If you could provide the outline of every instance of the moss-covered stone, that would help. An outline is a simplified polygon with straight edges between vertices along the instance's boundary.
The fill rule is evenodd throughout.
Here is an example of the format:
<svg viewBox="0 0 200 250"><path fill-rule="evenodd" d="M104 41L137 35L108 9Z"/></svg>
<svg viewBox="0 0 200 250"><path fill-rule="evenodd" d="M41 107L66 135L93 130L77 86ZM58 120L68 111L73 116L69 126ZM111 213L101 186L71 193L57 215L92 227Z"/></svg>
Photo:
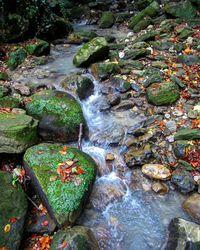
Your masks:
<svg viewBox="0 0 200 250"><path fill-rule="evenodd" d="M9 76L8 78L8 75L6 71L2 71L0 68L0 81L4 81L8 80Z"/></svg>
<svg viewBox="0 0 200 250"><path fill-rule="evenodd" d="M68 243L67 247L70 249L85 250L97 250L99 249L97 241L94 236L91 230L88 228L81 226L76 226L70 229L63 229L59 231L54 235L52 243L50 250L54 250L58 249L60 245L62 245L63 242L67 242Z"/></svg>
<svg viewBox="0 0 200 250"><path fill-rule="evenodd" d="M24 156L25 167L31 178L35 189L44 203L53 219L55 220L58 225L68 225L74 223L77 218L80 214L87 196L95 179L96 173L96 165L91 157L75 148L68 147L64 154L61 153L63 149L63 145L57 144L40 144L27 150ZM75 162L73 167L79 166L84 172L83 174L73 175L73 180L64 183L61 181L61 177L57 172L58 164L65 162L72 158ZM55 177L52 182L52 176Z"/></svg>
<svg viewBox="0 0 200 250"><path fill-rule="evenodd" d="M191 140L200 139L200 131L199 129L195 129L183 128L185 129L181 129L175 134L174 139L177 140Z"/></svg>
<svg viewBox="0 0 200 250"><path fill-rule="evenodd" d="M19 108L21 105L21 101L17 98L9 96L5 96L1 98L0 99L0 107L7 108Z"/></svg>
<svg viewBox="0 0 200 250"><path fill-rule="evenodd" d="M120 73L120 69L119 64L118 64L114 62L102 62L98 63L92 64L91 69L92 73L95 77L100 79L104 79L108 78L111 74L118 73Z"/></svg>
<svg viewBox="0 0 200 250"><path fill-rule="evenodd" d="M156 35L158 35L158 32L156 31L155 31L152 30L148 31L145 33L138 36L134 41L134 43L142 42L146 41L150 41L155 40Z"/></svg>
<svg viewBox="0 0 200 250"><path fill-rule="evenodd" d="M101 17L99 21L99 27L102 28L109 28L113 26L114 22L114 17L113 13L109 11L104 11L106 12L103 12Z"/></svg>
<svg viewBox="0 0 200 250"><path fill-rule="evenodd" d="M41 40L37 39L37 40L33 42L28 44L26 47L27 52L31 55L37 56L48 55L50 52L50 44L48 42Z"/></svg>
<svg viewBox="0 0 200 250"><path fill-rule="evenodd" d="M154 83L149 86L146 93L148 102L158 106L161 105L168 105L173 103L178 100L179 96L180 98L179 90L176 84L171 82L164 82L162 83Z"/></svg>
<svg viewBox="0 0 200 250"><path fill-rule="evenodd" d="M71 74L64 78L61 82L61 86L65 89L69 91L76 92L76 93L81 100L86 98L92 93L94 86L94 85L91 79L86 76L82 75L75 74Z"/></svg>
<svg viewBox="0 0 200 250"><path fill-rule="evenodd" d="M0 189L0 213L1 217L0 222L0 249L18 250L19 248L22 235L23 231L23 227L27 210L27 203L26 196L22 188L18 183L14 187L12 184L12 175L8 173L0 171L0 184L1 182ZM5 229L7 224L7 230Z"/></svg>
<svg viewBox="0 0 200 250"><path fill-rule="evenodd" d="M18 48L16 51L12 52L11 51L8 55L8 60L7 64L10 69L13 70L19 66L17 65L20 65L25 59L27 55L26 50L22 48Z"/></svg>
<svg viewBox="0 0 200 250"><path fill-rule="evenodd" d="M133 27L133 31L135 32L139 32L144 29L148 27L151 23L151 19L149 18L145 18L147 19L144 19L140 21Z"/></svg>
<svg viewBox="0 0 200 250"><path fill-rule="evenodd" d="M155 1L153 2L143 10L136 15L131 18L129 24L129 28L132 29L142 20L147 17L153 17L157 15L160 9L160 8L159 4Z"/></svg>
<svg viewBox="0 0 200 250"><path fill-rule="evenodd" d="M191 65L198 64L200 63L200 56L198 55L179 55L177 58L177 62L182 63L187 65Z"/></svg>
<svg viewBox="0 0 200 250"><path fill-rule="evenodd" d="M31 97L31 101L26 106L27 113L40 121L39 126L39 133L41 137L45 140L50 141L55 141L62 142L75 141L78 139L79 127L81 123L85 126L83 127L86 128L86 124L80 104L69 94L64 92L58 91L46 90L35 94Z"/></svg>
<svg viewBox="0 0 200 250"><path fill-rule="evenodd" d="M169 14L174 17L179 18L188 19L192 19L196 17L197 11L194 5L189 1L182 1L180 2L171 2L166 4L164 8L165 12L168 14Z"/></svg>
<svg viewBox="0 0 200 250"><path fill-rule="evenodd" d="M85 44L79 49L74 57L73 62L75 66L79 67L84 66L88 66L92 63L94 63L98 61L103 59L108 56L109 50L109 48L106 39L102 37L97 37Z"/></svg>
<svg viewBox="0 0 200 250"><path fill-rule="evenodd" d="M27 148L33 145L37 142L37 128L38 122L31 117L24 114L14 114L16 113L2 114L1 112L0 117L0 153L20 153L24 152Z"/></svg>
<svg viewBox="0 0 200 250"><path fill-rule="evenodd" d="M3 96L7 95L8 91L9 90L5 87L1 85L0 86L0 98L5 97Z"/></svg>

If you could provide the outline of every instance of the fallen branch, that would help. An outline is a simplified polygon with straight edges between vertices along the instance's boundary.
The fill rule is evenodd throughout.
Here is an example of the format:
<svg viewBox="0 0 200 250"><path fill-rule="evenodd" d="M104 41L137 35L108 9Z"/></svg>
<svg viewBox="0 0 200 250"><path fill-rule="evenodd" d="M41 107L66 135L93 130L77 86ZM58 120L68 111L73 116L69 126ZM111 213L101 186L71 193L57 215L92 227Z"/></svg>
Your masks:
<svg viewBox="0 0 200 250"><path fill-rule="evenodd" d="M26 195L28 200L30 201L35 208L39 211L41 210L37 205L30 197Z"/></svg>
<svg viewBox="0 0 200 250"><path fill-rule="evenodd" d="M84 124L80 123L79 130L78 143L78 149L81 150L81 144L83 133L83 125Z"/></svg>

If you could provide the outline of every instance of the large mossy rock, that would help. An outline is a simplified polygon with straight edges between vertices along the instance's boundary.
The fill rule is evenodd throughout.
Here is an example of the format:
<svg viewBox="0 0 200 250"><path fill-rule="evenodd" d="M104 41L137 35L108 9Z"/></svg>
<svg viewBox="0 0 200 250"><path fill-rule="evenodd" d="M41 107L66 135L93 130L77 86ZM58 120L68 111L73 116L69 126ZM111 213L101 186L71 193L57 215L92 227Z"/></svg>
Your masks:
<svg viewBox="0 0 200 250"><path fill-rule="evenodd" d="M59 231L55 234L53 238L52 243L50 250L55 250L59 248L59 246L63 244L63 242L67 242L67 249L88 250L97 250L99 249L97 241L94 236L92 232L89 228L81 226L76 226L69 229L63 229Z"/></svg>
<svg viewBox="0 0 200 250"><path fill-rule="evenodd" d="M113 26L114 22L114 16L112 12L108 11L104 12L103 12L101 17L99 21L99 27L102 28L109 28Z"/></svg>
<svg viewBox="0 0 200 250"><path fill-rule="evenodd" d="M200 194L196 193L194 193L194 194L190 196L183 202L182 206L185 212L191 217L199 224L200 224Z"/></svg>
<svg viewBox="0 0 200 250"><path fill-rule="evenodd" d="M65 90L75 92L81 100L87 98L93 92L94 86L93 81L85 75L73 74L71 74L67 76L61 81L61 85Z"/></svg>
<svg viewBox="0 0 200 250"><path fill-rule="evenodd" d="M159 4L155 1L153 2L143 10L136 15L131 18L129 23L129 27L130 29L134 29L134 28L140 21L150 17L153 17L157 15L160 9L160 8Z"/></svg>
<svg viewBox="0 0 200 250"><path fill-rule="evenodd" d="M174 139L177 140L191 140L200 139L200 130L198 129L192 129L185 128L181 129L175 134Z"/></svg>
<svg viewBox="0 0 200 250"><path fill-rule="evenodd" d="M27 150L24 156L24 162L25 168L32 181L33 187L47 208L50 215L53 218L57 225L68 225L73 224L83 209L85 201L91 190L96 174L96 165L92 158L78 149L64 146L57 144L39 144ZM61 172L61 169L68 169L68 173L70 170L70 178L66 181L64 177L64 172ZM81 173L77 174L77 169L81 169ZM70 167L68 162L74 162Z"/></svg>
<svg viewBox="0 0 200 250"><path fill-rule="evenodd" d="M189 1L182 1L180 2L171 2L166 4L164 8L165 12L168 14L169 14L174 17L178 18L189 19L187 20L191 19L195 18L195 17L197 13L196 7Z"/></svg>
<svg viewBox="0 0 200 250"><path fill-rule="evenodd" d="M92 64L91 69L92 74L97 78L100 79L105 79L109 77L110 75L120 73L120 67L118 63L112 62L102 62L98 63Z"/></svg>
<svg viewBox="0 0 200 250"><path fill-rule="evenodd" d="M200 249L200 229L199 225L189 221L179 218L174 218L170 223L168 228L169 232L169 236L168 241L166 245L165 250L169 250L174 249L172 250L191 249L196 250Z"/></svg>
<svg viewBox="0 0 200 250"><path fill-rule="evenodd" d="M37 129L38 123L36 120L29 116L24 114L18 114L12 113L6 114L0 113L0 153L20 153L24 152L27 148L33 145L37 142Z"/></svg>
<svg viewBox="0 0 200 250"><path fill-rule="evenodd" d="M45 90L46 91L39 92L35 94L31 97L31 100L26 106L27 113L40 121L39 124L39 134L44 140L51 141L63 142L76 141L78 138L80 124L82 123L86 130L86 125L82 110L80 105L70 94L63 92L59 91Z"/></svg>
<svg viewBox="0 0 200 250"><path fill-rule="evenodd" d="M109 52L109 48L106 39L103 37L97 37L85 44L79 49L74 57L73 62L75 66L79 67L83 66L86 67L90 65L92 63L94 63L107 57Z"/></svg>
<svg viewBox="0 0 200 250"><path fill-rule="evenodd" d="M27 203L26 196L21 186L17 183L14 187L12 184L12 175L8 173L0 171L0 228L0 249L18 250L20 245L21 238L22 236L24 223L27 210Z"/></svg>
<svg viewBox="0 0 200 250"><path fill-rule="evenodd" d="M48 55L50 52L50 44L48 42L38 39L28 44L26 47L27 52L31 55L38 56Z"/></svg>
<svg viewBox="0 0 200 250"><path fill-rule="evenodd" d="M154 83L149 86L146 93L148 102L154 105L158 105L156 106L163 105L168 105L173 103L177 101L180 96L179 90L176 84L172 82L165 82L161 83Z"/></svg>
<svg viewBox="0 0 200 250"><path fill-rule="evenodd" d="M19 108L21 105L21 101L17 98L10 96L5 96L1 98L0 99L0 108Z"/></svg>
<svg viewBox="0 0 200 250"><path fill-rule="evenodd" d="M24 62L25 59L27 55L26 50L22 48L18 48L16 51L10 52L8 56L8 60L7 64L10 69L13 70L19 66L17 65L19 65Z"/></svg>

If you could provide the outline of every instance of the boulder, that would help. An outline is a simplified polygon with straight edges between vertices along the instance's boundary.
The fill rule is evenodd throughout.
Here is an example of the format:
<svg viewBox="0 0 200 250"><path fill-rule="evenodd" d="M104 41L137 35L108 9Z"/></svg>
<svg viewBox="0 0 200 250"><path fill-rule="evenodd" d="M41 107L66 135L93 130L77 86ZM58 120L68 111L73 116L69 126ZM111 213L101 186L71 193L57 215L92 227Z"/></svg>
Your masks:
<svg viewBox="0 0 200 250"><path fill-rule="evenodd" d="M187 214L198 222L199 225L200 223L200 194L194 193L196 194L194 194L190 196L183 202L182 206L185 211Z"/></svg>
<svg viewBox="0 0 200 250"><path fill-rule="evenodd" d="M72 74L67 76L61 81L61 85L65 90L75 92L78 96L81 99L79 100L85 99L91 95L93 91L94 87L92 80L85 75Z"/></svg>
<svg viewBox="0 0 200 250"><path fill-rule="evenodd" d="M171 182L175 184L175 185L180 192L185 194L191 192L195 189L195 182L192 175L189 171L185 170L184 169L179 167L179 168L176 169L172 174Z"/></svg>
<svg viewBox="0 0 200 250"><path fill-rule="evenodd" d="M46 90L37 93L31 96L31 101L26 104L26 109L28 114L39 120L39 133L41 137L45 140L50 141L64 142L75 141L78 139L79 129L80 124L82 123L86 129L86 125L82 110L80 104L72 96L67 93L59 91L50 90Z"/></svg>
<svg viewBox="0 0 200 250"><path fill-rule="evenodd" d="M6 71L0 68L0 81L5 81L9 79L9 77ZM1 86L0 85L0 87L1 87Z"/></svg>
<svg viewBox="0 0 200 250"><path fill-rule="evenodd" d="M86 227L80 226L76 226L69 229L64 229L60 230L55 234L53 238L52 243L50 250L56 250L60 248L60 246L65 245L63 248L64 249L70 249L93 250L97 250L99 249L97 239L96 241L95 237L90 229Z"/></svg>
<svg viewBox="0 0 200 250"><path fill-rule="evenodd" d="M98 61L106 58L107 57L109 52L109 48L106 39L103 37L97 37L85 44L78 50L73 59L73 62L75 66L80 67L84 66L85 67L89 66L89 65Z"/></svg>
<svg viewBox="0 0 200 250"><path fill-rule="evenodd" d="M4 87L5 86L0 85L0 98L1 98L7 95L9 91L8 88Z"/></svg>
<svg viewBox="0 0 200 250"><path fill-rule="evenodd" d="M19 248L23 232L23 228L27 210L28 206L26 196L19 182L12 186L12 174L0 171L0 194L1 192L0 201L0 212L1 216L0 223L0 249L8 249L17 250L21 248Z"/></svg>
<svg viewBox="0 0 200 250"><path fill-rule="evenodd" d="M172 250L187 249L192 249L196 250L199 249L200 243L200 237L199 239L200 231L200 226L192 222L179 218L174 218L170 223L168 228L169 232L169 235L165 250L169 250L174 249Z"/></svg>
<svg viewBox="0 0 200 250"><path fill-rule="evenodd" d="M166 4L164 8L165 12L170 15L177 18L182 18L188 20L192 19L196 17L197 12L196 8L190 1L186 0L187 1L175 2L171 2Z"/></svg>
<svg viewBox="0 0 200 250"><path fill-rule="evenodd" d="M200 130L198 129L194 129L182 128L184 129L181 129L174 135L174 139L177 140L191 140L200 139Z"/></svg>
<svg viewBox="0 0 200 250"><path fill-rule="evenodd" d="M118 64L114 62L102 62L98 63L92 64L91 69L92 74L97 78L102 80L108 78L111 74L120 73L120 69L119 64Z"/></svg>
<svg viewBox="0 0 200 250"><path fill-rule="evenodd" d="M144 29L148 27L151 23L152 22L150 18L145 18L147 19L144 19L140 21L133 27L133 31L135 32L139 32Z"/></svg>
<svg viewBox="0 0 200 250"><path fill-rule="evenodd" d="M103 12L100 19L98 24L100 28L109 28L113 26L114 22L114 17L113 13L109 11L104 11L106 12Z"/></svg>
<svg viewBox="0 0 200 250"><path fill-rule="evenodd" d="M178 63L182 63L188 65L192 65L199 64L200 62L200 56L198 55L178 55L177 60Z"/></svg>
<svg viewBox="0 0 200 250"><path fill-rule="evenodd" d="M18 67L18 65L22 64L24 61L27 55L26 50L22 48L18 48L16 51L10 52L9 52L8 56L8 60L7 64L10 69L13 70Z"/></svg>
<svg viewBox="0 0 200 250"><path fill-rule="evenodd" d="M148 102L152 104L157 106L162 105L169 105L175 102L179 99L180 95L179 90L176 84L171 82L164 82L162 83L154 83L150 85L147 89L146 95L147 97Z"/></svg>
<svg viewBox="0 0 200 250"><path fill-rule="evenodd" d="M0 107L3 108L19 108L21 105L21 101L17 98L10 96L5 96L1 98L0 99Z"/></svg>
<svg viewBox="0 0 200 250"><path fill-rule="evenodd" d="M130 29L134 29L135 26L142 20L143 20L148 17L153 17L157 15L160 9L160 8L159 4L155 1L153 2L143 10L131 18L129 23L129 27Z"/></svg>
<svg viewBox="0 0 200 250"><path fill-rule="evenodd" d="M50 52L50 44L48 42L38 39L36 39L29 43L26 47L27 52L31 55L37 56L40 57L38 56L48 55Z"/></svg>
<svg viewBox="0 0 200 250"><path fill-rule="evenodd" d="M146 164L142 166L142 173L150 178L158 180L166 180L170 179L171 175L171 173L169 169L164 165L160 164Z"/></svg>
<svg viewBox="0 0 200 250"><path fill-rule="evenodd" d="M57 225L57 226L73 224L80 214L83 208L87 198L91 190L96 174L96 165L92 158L78 149L65 146L58 144L39 144L28 149L24 156L24 165L27 173L31 178L33 187L47 209L50 215Z"/></svg>
<svg viewBox="0 0 200 250"><path fill-rule="evenodd" d="M37 142L37 129L38 123L36 120L29 116L24 114L10 113L6 114L0 113L0 153L20 153L24 152L27 148L33 145Z"/></svg>

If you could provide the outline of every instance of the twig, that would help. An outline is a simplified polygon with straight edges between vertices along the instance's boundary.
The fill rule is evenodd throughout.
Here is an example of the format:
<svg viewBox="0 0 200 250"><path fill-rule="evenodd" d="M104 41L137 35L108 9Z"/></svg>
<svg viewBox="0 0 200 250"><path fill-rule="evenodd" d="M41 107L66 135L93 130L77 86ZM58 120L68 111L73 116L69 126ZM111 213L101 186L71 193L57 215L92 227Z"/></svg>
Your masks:
<svg viewBox="0 0 200 250"><path fill-rule="evenodd" d="M83 125L84 124L80 123L79 131L78 142L78 149L81 150L82 148L81 149L81 144L83 132Z"/></svg>
<svg viewBox="0 0 200 250"><path fill-rule="evenodd" d="M27 198L38 211L40 211L40 209L34 201L28 196L27 197Z"/></svg>

